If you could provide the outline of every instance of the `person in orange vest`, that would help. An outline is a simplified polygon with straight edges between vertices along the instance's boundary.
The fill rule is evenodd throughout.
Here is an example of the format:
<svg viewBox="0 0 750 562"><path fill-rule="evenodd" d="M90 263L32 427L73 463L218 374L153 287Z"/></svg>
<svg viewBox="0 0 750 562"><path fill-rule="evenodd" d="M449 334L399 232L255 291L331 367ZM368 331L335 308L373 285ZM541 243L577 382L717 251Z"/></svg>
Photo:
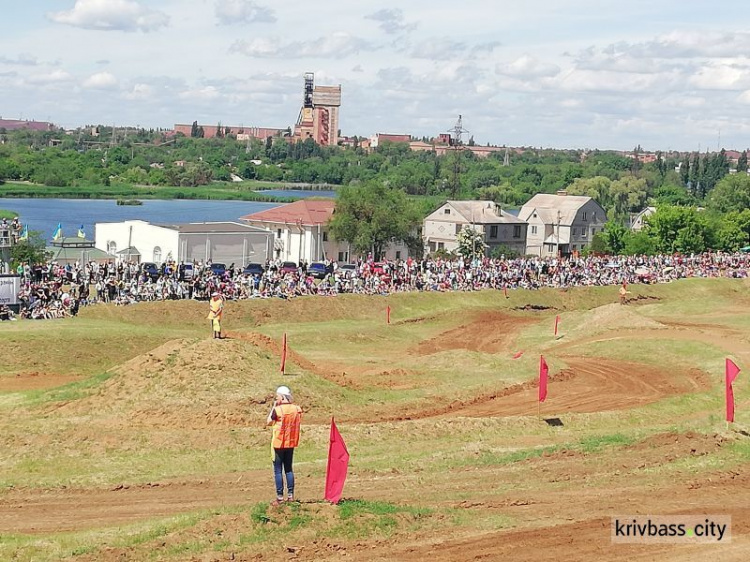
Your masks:
<svg viewBox="0 0 750 562"><path fill-rule="evenodd" d="M207 318L211 321L213 333L213 337L216 339L222 339L221 332L221 322L224 306L224 298L219 292L214 292L209 302L209 313Z"/></svg>
<svg viewBox="0 0 750 562"><path fill-rule="evenodd" d="M286 501L294 501L294 494L295 486L293 468L293 460L294 450L299 444L302 409L294 403L290 388L281 385L276 391L275 401L267 419L267 426L273 426L272 449L272 457L276 490L276 499L271 505L280 505L284 500L284 476L286 480L287 493Z"/></svg>

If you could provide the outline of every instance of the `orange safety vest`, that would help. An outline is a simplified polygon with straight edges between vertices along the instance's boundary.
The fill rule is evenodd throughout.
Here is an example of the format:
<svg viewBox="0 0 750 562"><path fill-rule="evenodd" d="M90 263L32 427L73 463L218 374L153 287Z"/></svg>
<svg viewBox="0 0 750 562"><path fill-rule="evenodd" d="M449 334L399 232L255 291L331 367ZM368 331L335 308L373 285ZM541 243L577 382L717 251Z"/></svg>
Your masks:
<svg viewBox="0 0 750 562"><path fill-rule="evenodd" d="M272 447L275 449L285 449L297 447L299 443L301 419L302 411L300 407L294 404L282 404L275 407L275 412L277 418L273 428L273 434Z"/></svg>

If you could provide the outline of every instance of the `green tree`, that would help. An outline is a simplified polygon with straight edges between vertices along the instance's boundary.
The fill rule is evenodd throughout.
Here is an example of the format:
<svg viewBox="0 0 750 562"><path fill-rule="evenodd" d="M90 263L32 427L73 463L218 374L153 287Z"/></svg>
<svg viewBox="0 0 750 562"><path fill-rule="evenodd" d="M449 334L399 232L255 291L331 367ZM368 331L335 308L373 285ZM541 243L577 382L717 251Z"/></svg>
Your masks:
<svg viewBox="0 0 750 562"><path fill-rule="evenodd" d="M199 135L199 129L197 121L194 121L191 127L191 135L189 135L193 138L197 138Z"/></svg>
<svg viewBox="0 0 750 562"><path fill-rule="evenodd" d="M690 163L690 155L686 154L683 160L682 160L679 172L682 183L685 187L687 185L690 179L690 172L691 168Z"/></svg>
<svg viewBox="0 0 750 562"><path fill-rule="evenodd" d="M19 242L13 245L11 249L11 268L14 269L19 265L23 263L28 263L29 265L42 264L49 260L50 255L46 250L46 244L40 231L30 231L28 239Z"/></svg>
<svg viewBox="0 0 750 562"><path fill-rule="evenodd" d="M626 240L629 231L622 223L614 221L609 221L602 232L602 236L608 253L616 255L622 254L625 247Z"/></svg>
<svg viewBox="0 0 750 562"><path fill-rule="evenodd" d="M738 160L736 169L737 173L748 172L748 163L747 150L744 150L741 154Z"/></svg>
<svg viewBox="0 0 750 562"><path fill-rule="evenodd" d="M418 225L421 218L416 212L412 204L407 198L404 192L388 186L381 182L372 182L358 186L346 186L339 189L337 193L336 209L330 222L331 233L334 239L351 243L356 252L363 254L371 251L375 259L380 259L388 243L392 241L411 241L413 229Z"/></svg>
<svg viewBox="0 0 750 562"><path fill-rule="evenodd" d="M631 232L626 236L624 249L622 253L626 255L651 255L655 253L654 243L652 238L644 230L639 232Z"/></svg>
<svg viewBox="0 0 750 562"><path fill-rule="evenodd" d="M722 213L726 213L732 211L741 211L750 207L750 175L739 174L728 175L719 181L708 197L707 204L709 208Z"/></svg>
<svg viewBox="0 0 750 562"><path fill-rule="evenodd" d="M685 253L702 252L707 248L711 235L708 223L695 208L662 206L652 215L648 219L645 231L653 239L655 251L662 253L671 253L680 252Z"/></svg>

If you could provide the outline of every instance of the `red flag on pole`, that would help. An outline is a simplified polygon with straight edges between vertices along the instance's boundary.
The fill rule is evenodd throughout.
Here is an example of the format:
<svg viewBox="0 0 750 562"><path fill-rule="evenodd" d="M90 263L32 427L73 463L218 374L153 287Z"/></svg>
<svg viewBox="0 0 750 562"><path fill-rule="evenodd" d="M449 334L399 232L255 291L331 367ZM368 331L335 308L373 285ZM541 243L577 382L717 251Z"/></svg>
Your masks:
<svg viewBox="0 0 750 562"><path fill-rule="evenodd" d="M347 475L349 459L350 457L345 444L336 426L334 418L332 416L330 435L325 488L325 500L330 502L336 504L340 501Z"/></svg>
<svg viewBox="0 0 750 562"><path fill-rule="evenodd" d="M539 393L538 398L539 402L544 402L546 398L547 394L547 386L549 369L547 364L543 356L540 356L539 379Z"/></svg>
<svg viewBox="0 0 750 562"><path fill-rule="evenodd" d="M282 374L285 374L285 367L287 352L287 335L285 332L283 335L282 346L281 359L280 370Z"/></svg>
<svg viewBox="0 0 750 562"><path fill-rule="evenodd" d="M388 305L386 309L387 317L387 324L391 324L390 323L391 307Z"/></svg>
<svg viewBox="0 0 750 562"><path fill-rule="evenodd" d="M558 334L558 328L560 317L558 314L555 319L554 330L554 335L557 336Z"/></svg>
<svg viewBox="0 0 750 562"><path fill-rule="evenodd" d="M725 364L725 375L726 397L726 420L729 422L734 422L734 397L732 384L737 377L740 371L739 367L730 359L726 357Z"/></svg>

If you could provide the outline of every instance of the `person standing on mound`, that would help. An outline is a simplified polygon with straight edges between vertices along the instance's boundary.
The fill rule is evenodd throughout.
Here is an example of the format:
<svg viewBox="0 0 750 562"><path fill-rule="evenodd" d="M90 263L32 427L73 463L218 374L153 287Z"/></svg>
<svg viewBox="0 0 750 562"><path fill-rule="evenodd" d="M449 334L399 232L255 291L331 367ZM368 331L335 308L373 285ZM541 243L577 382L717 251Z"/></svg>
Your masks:
<svg viewBox="0 0 750 562"><path fill-rule="evenodd" d="M627 303L627 295L631 293L627 289L627 282L623 281L623 282L619 290L619 296L620 304L623 305Z"/></svg>
<svg viewBox="0 0 750 562"><path fill-rule="evenodd" d="M213 333L213 337L216 339L221 339L221 319L224 307L224 297L217 292L214 292L209 302L209 313L207 317L211 321Z"/></svg>
<svg viewBox="0 0 750 562"><path fill-rule="evenodd" d="M294 403L290 388L281 385L276 391L275 401L267 419L267 426L273 426L272 448L271 455L273 463L276 492L276 499L271 505L280 505L284 500L284 476L286 479L287 492L286 501L294 501L294 494L295 486L293 468L293 460L294 450L299 444L302 409Z"/></svg>

